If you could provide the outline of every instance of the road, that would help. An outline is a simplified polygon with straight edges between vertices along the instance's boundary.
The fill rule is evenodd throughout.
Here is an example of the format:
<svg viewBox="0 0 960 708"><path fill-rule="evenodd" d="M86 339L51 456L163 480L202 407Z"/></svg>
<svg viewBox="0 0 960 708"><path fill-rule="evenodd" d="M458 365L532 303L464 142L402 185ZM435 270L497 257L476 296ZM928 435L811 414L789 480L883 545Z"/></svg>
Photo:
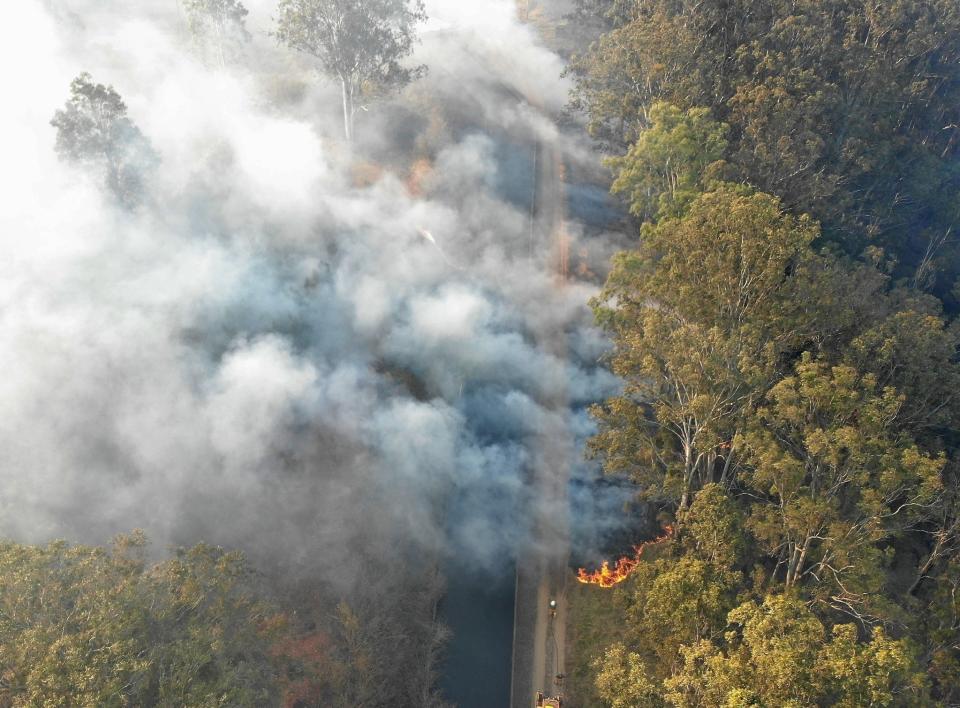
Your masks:
<svg viewBox="0 0 960 708"><path fill-rule="evenodd" d="M532 445L535 460L532 469L531 547L518 561L515 608L513 664L511 688L511 708L530 708L537 690L551 696L559 693L556 677L565 673L565 651L567 606L564 590L567 581L569 556L568 488L572 450L571 435L565 422L568 403L563 381L553 381L547 388L554 393L540 403L549 412ZM532 257L545 258L559 288L564 287L569 271L568 243L564 228L565 216L565 197L562 156L555 140L542 138L536 146L536 185L531 226ZM560 359L566 358L565 332L547 327L535 333L541 346ZM550 600L556 600L556 610L550 608Z"/></svg>

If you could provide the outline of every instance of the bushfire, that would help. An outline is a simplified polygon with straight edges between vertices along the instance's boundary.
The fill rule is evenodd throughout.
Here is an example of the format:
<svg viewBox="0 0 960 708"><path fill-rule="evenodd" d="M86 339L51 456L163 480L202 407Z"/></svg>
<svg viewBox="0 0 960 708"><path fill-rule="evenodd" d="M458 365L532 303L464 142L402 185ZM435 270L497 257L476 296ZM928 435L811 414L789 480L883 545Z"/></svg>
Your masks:
<svg viewBox="0 0 960 708"><path fill-rule="evenodd" d="M641 557L646 548L670 540L674 534L674 526L666 526L664 534L655 539L645 542L634 547L635 554L631 557L625 557L617 560L611 568L610 561L603 561L599 570L589 572L582 568L578 571L577 578L580 583L598 585L603 588L611 588L627 579L640 563Z"/></svg>

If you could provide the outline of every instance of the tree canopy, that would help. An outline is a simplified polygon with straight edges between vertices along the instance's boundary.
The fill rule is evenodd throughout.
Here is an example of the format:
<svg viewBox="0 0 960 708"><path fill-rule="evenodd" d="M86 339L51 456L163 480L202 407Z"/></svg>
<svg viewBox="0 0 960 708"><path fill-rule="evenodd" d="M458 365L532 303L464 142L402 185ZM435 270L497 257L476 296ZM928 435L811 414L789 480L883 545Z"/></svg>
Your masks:
<svg viewBox="0 0 960 708"><path fill-rule="evenodd" d="M924 705L958 695L957 604L944 598L957 587L957 415L953 381L959 375L957 327L947 321L937 300L893 278L881 263L855 260L824 247L819 224L807 215L793 215L778 198L746 185L709 178L667 178L689 196L664 189L653 207L646 186L663 179L660 138L671 133L689 136L690 151L670 153L675 175L693 175L715 160L713 130L689 131L694 115L658 107L655 120L628 155L638 213L658 213L641 228L637 246L616 256L605 287L594 303L597 320L612 336L611 368L624 382L623 392L593 409L600 426L590 446L610 473L630 476L645 499L676 519L677 532L667 556L641 565L629 582L624 641L596 660L597 695L609 705ZM765 622L783 629L767 642Z"/></svg>
<svg viewBox="0 0 960 708"><path fill-rule="evenodd" d="M0 704L14 706L39 705L86 705L109 706L144 705L262 706L276 703L282 676L271 646L281 627L278 616L264 600L242 555L203 545L180 551L175 558L152 566L144 562L144 537L135 535L118 539L112 551L57 542L40 548L7 543L0 545Z"/></svg>
<svg viewBox="0 0 960 708"><path fill-rule="evenodd" d="M119 94L113 87L95 83L89 73L82 73L70 85L70 96L64 108L56 112L50 124L57 130L55 149L60 158L68 162L89 168L101 174L107 187L122 204L131 207L136 205L142 197L145 176L158 160L147 140L127 114L127 107Z"/></svg>
<svg viewBox="0 0 960 708"><path fill-rule="evenodd" d="M630 149L658 119L657 104L666 101L678 111L706 110L713 119L730 127L723 155L741 180L782 198L789 210L811 214L823 224L824 235L853 254L870 244L887 249L900 263L900 273L947 294L958 274L952 235L958 214L960 127L960 9L951 0L900 0L880 4L848 0L810 1L635 0L625 3L593 3L593 11L606 20L611 29L575 61L576 103L588 112L590 131L616 153Z"/></svg>
<svg viewBox="0 0 960 708"><path fill-rule="evenodd" d="M345 133L348 142L353 139L354 123L358 103L404 86L424 73L425 68L405 66L402 61L412 53L416 42L416 26L427 18L421 0L279 0L276 36L279 41L293 49L310 55L317 61L319 70L341 83Z"/></svg>
<svg viewBox="0 0 960 708"><path fill-rule="evenodd" d="M250 35L245 26L246 18L249 13L245 6L238 0L181 0L186 15L188 28L198 49L205 58L214 62L222 68L226 66L229 60L238 54L241 47L250 40Z"/></svg>

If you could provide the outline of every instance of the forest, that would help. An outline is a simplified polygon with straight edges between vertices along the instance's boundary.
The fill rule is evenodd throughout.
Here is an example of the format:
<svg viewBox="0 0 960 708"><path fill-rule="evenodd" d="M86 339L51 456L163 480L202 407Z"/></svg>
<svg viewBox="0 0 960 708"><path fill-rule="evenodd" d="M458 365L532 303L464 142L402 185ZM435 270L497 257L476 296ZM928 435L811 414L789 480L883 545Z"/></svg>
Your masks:
<svg viewBox="0 0 960 708"><path fill-rule="evenodd" d="M595 639L581 705L638 706L947 706L960 702L958 464L957 238L960 117L960 9L954 2L925 1L879 2L626 1L580 3L602 34L570 66L576 81L574 103L588 115L590 134L611 153L612 186L640 225L635 246L619 253L593 312L614 343L609 365L625 383L623 392L592 409L601 427L589 446L609 474L629 476L673 531L672 538L606 599L610 636Z"/></svg>
<svg viewBox="0 0 960 708"><path fill-rule="evenodd" d="M516 678L525 567L560 559L562 588L539 584L556 683L532 688L562 695L563 708L960 706L960 240L960 6L953 0L492 0L485 9L455 0L150 0L134 12L111 0L29 0L1 37L10 67L29 60L33 74L10 78L17 105L2 109L5 264L0 265L0 404L0 706L283 706L287 708L516 708L473 661L480 656ZM453 589L516 584L512 649L458 630ZM575 570L625 552L615 578ZM456 687L466 673L489 694Z"/></svg>

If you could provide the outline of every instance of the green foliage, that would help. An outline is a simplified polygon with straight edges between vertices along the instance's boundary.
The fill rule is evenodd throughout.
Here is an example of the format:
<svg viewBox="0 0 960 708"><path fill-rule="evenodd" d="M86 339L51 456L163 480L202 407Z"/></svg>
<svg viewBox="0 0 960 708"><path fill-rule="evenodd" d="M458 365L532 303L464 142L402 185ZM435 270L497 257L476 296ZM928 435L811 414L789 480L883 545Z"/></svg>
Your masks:
<svg viewBox="0 0 960 708"><path fill-rule="evenodd" d="M590 132L619 154L631 148L653 124L653 107L664 100L681 110L708 108L714 120L729 125L729 142L723 155L740 179L782 199L791 211L810 214L823 223L825 234L856 254L872 241L889 249L917 284L948 292L957 271L948 242L959 210L960 171L960 7L951 0L898 0L881 3L841 0L733 0L635 0L626 14L573 65L579 79L574 103L588 111ZM950 267L937 281L936 265Z"/></svg>
<svg viewBox="0 0 960 708"><path fill-rule="evenodd" d="M592 662L596 695L610 706L664 706L661 682L682 668L684 647L703 641L722 640L728 613L736 604L735 589L740 579L739 574L690 556L662 558L652 562L643 562L622 590L618 604L623 604L627 621L619 641L616 636Z"/></svg>
<svg viewBox="0 0 960 708"><path fill-rule="evenodd" d="M744 533L744 521L742 513L728 493L718 484L711 483L705 486L697 495L685 519L686 540L690 553L718 568L732 569L740 565L746 550L747 540Z"/></svg>
<svg viewBox="0 0 960 708"><path fill-rule="evenodd" d="M936 307L923 301L905 303L906 309L896 311L853 339L843 358L858 370L873 374L880 387L892 386L905 397L897 416L899 425L925 439L951 427L960 414L960 402L954 394L960 387L960 371L951 363L960 344L960 330L956 322L948 326Z"/></svg>
<svg viewBox="0 0 960 708"><path fill-rule="evenodd" d="M39 547L0 542L0 706L161 706L206 707L318 706L344 708L398 704L448 708L435 689L435 668L448 632L435 618L440 589L438 576L419 578L407 585L393 584L393 605L356 593L349 604L320 596L312 586L306 599L281 584L283 602L265 599L264 580L250 569L242 555L205 545L178 550L173 558L153 564L146 562L146 539L139 532L118 538L111 550L55 543Z"/></svg>
<svg viewBox="0 0 960 708"><path fill-rule="evenodd" d="M891 639L880 627L864 642L853 624L838 624L830 628L802 601L790 596L771 595L759 603L751 601L729 610L716 622L717 632L676 645L678 653L669 672L657 665L664 655L649 654L641 643L632 649L622 641L609 646L593 663L597 694L606 706L675 706L684 708L698 706L790 706L833 705L851 708L858 706L910 706L931 705L928 685L911 642ZM660 637L673 633L680 625L668 620L666 632L657 629L653 619L645 628ZM689 588L677 586L675 594L686 594Z"/></svg>
<svg viewBox="0 0 960 708"><path fill-rule="evenodd" d="M181 0L190 33L199 50L204 57L215 62L222 68L226 66L229 60L239 54L241 47L250 40L250 35L245 26L246 17L249 13L240 0Z"/></svg>
<svg viewBox="0 0 960 708"><path fill-rule="evenodd" d="M631 0L574 0L574 6L570 18L578 23L598 23L604 30L610 30L630 20L631 10Z"/></svg>
<svg viewBox="0 0 960 708"><path fill-rule="evenodd" d="M567 587L568 615L567 637L570 649L567 654L568 677L566 687L573 705L586 706L600 705L600 697L597 691L595 671L597 662L613 645L624 642L627 628L623 618L626 612L629 587L633 582L629 580L622 585L611 589L602 589L595 586L573 583Z"/></svg>
<svg viewBox="0 0 960 708"><path fill-rule="evenodd" d="M340 82L343 93L345 130L348 141L353 139L353 126L357 101L373 98L401 88L425 73L425 67L406 67L401 62L412 53L416 39L416 26L427 19L422 0L293 0L279 0L276 36L279 41L291 48L309 55L316 59L322 72Z"/></svg>
<svg viewBox="0 0 960 708"><path fill-rule="evenodd" d="M630 623L632 644L648 661L653 670L653 675L661 680L678 668L682 647L707 639L719 637L724 629L727 613L735 606L737 585L741 579L738 574L689 556L674 559L663 559L651 564L645 564L638 576L626 615Z"/></svg>
<svg viewBox="0 0 960 708"><path fill-rule="evenodd" d="M647 670L638 654L627 651L623 644L616 644L607 650L604 656L594 662L598 695L610 708L657 708L664 705L655 685L647 677Z"/></svg>
<svg viewBox="0 0 960 708"><path fill-rule="evenodd" d="M929 673L938 686L940 697L945 705L955 705L960 697L960 654L957 650L957 638L960 634L960 557L954 544L952 552L946 554L948 559L943 568L926 576L924 583L928 589L924 597L924 610L921 615L926 643L925 648L929 656Z"/></svg>
<svg viewBox="0 0 960 708"><path fill-rule="evenodd" d="M39 548L8 543L0 544L0 704L12 706L96 705L263 706L276 704L279 693L279 668L271 653L273 615L254 590L253 576L240 555L204 545L180 551L174 559L149 567L144 560L145 541L141 534L119 539L113 551L56 543Z"/></svg>
<svg viewBox="0 0 960 708"><path fill-rule="evenodd" d="M614 193L624 195L629 201L631 213L644 220L679 216L710 182L712 175L718 175L723 167L721 162L728 145L728 127L711 119L710 109L697 108L684 111L670 104L659 102L649 108L650 127L643 131L624 157L609 160L607 164L615 170L616 178L611 188Z"/></svg>
<svg viewBox="0 0 960 708"><path fill-rule="evenodd" d="M747 457L743 479L766 503L754 504L750 524L754 534L785 571L784 582L788 588L806 578L822 588L815 593L838 610L850 612L860 620L860 610L882 591L884 577L879 566L883 559L879 544L921 520L940 492L943 457L927 455L896 424L904 398L891 387L879 391L874 375L861 375L849 366L826 366L805 353L794 374L779 382L748 424L739 442Z"/></svg>
<svg viewBox="0 0 960 708"><path fill-rule="evenodd" d="M146 139L127 115L127 107L113 87L94 83L90 74L82 73L71 83L69 99L63 109L57 110L50 124L57 129L55 149L61 160L89 168L101 174L107 186L120 202L129 207L135 206L142 197L145 175L157 163L157 157Z"/></svg>
<svg viewBox="0 0 960 708"><path fill-rule="evenodd" d="M855 289L867 294L883 281L865 268L844 273L836 260L817 254L811 247L819 233L816 223L784 213L777 199L726 184L697 198L683 216L644 227L638 249L618 255L604 290L594 304L598 320L613 337L612 370L625 380L624 393L593 410L602 427L591 448L602 457L609 471L632 473L652 499L678 499L683 510L694 490L712 481L728 483L732 477L737 433L742 427L745 413L773 382L785 359L808 346L825 347L863 318L856 298L846 296Z"/></svg>
<svg viewBox="0 0 960 708"><path fill-rule="evenodd" d="M670 705L686 708L697 706L776 706L795 707L819 705L844 706L900 706L928 704L925 682L912 650L905 640L891 640L882 629L876 629L868 642L859 641L854 625L836 625L829 631L804 603L788 596L769 596L760 604L749 602L733 610L729 616L730 629L721 643L702 641L685 648L683 669L665 682L666 698Z"/></svg>
<svg viewBox="0 0 960 708"><path fill-rule="evenodd" d="M612 336L611 366L624 382L623 392L593 410L601 426L590 447L610 472L631 474L646 497L674 514L679 528L671 559L641 564L631 579L621 641L594 664L598 695L609 705L674 705L693 706L924 705L958 696L960 613L954 600L960 544L957 449L957 326L946 322L935 298L892 283L883 271L819 249L819 225L807 217L791 215L777 198L741 185L697 181L689 190L707 189L679 209L643 226L637 248L617 255L605 288L594 304L597 320ZM637 151L636 161L657 161Z"/></svg>

